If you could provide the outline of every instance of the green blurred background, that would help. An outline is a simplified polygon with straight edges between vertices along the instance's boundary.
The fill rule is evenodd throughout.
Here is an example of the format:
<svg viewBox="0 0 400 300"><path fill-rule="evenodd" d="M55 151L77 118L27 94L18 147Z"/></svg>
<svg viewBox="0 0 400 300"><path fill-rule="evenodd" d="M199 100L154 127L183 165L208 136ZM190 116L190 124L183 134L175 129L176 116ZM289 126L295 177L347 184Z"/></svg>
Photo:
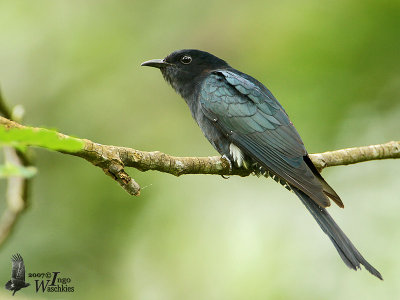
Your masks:
<svg viewBox="0 0 400 300"><path fill-rule="evenodd" d="M225 59L234 67L255 77L268 86L286 109L301 135L310 153L385 142L400 139L400 1L195 1L132 1L2 0L0 4L0 81L4 96L11 105L22 104L26 111L25 124L55 128L65 133L102 143L127 146L143 150L157 150L176 155L208 156L216 154L193 121L186 105L163 80L158 70L138 67L145 60L164 57L175 49L194 48L205 50ZM60 271L71 278L76 291L71 294L36 294L31 286L15 295L22 299L136 299L144 300L213 299L400 299L400 177L400 160L378 161L324 170L323 174L344 200L345 210L334 207L329 210L360 251L382 274L385 280L381 282L364 270L356 273L345 266L331 243L295 196L272 181L254 177L222 179L218 176L193 175L179 178L156 172L141 173L135 169L129 172L143 188L140 198L131 197L114 182L84 160L39 149L35 151L39 172L33 182L30 204L9 240L0 250L0 285L10 279L10 255L19 251L24 257L28 272ZM0 299L11 298L11 293L1 288ZM4 183L1 187L1 211L4 207Z"/></svg>

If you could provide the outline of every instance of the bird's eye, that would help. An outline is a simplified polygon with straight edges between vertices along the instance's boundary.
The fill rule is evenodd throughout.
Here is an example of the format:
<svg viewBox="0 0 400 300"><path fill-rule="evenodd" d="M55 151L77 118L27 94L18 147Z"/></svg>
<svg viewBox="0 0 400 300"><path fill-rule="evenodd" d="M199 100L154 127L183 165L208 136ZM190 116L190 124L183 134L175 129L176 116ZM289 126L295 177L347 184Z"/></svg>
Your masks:
<svg viewBox="0 0 400 300"><path fill-rule="evenodd" d="M190 56L186 55L184 56L180 59L181 63L186 64L190 64L192 62L192 58Z"/></svg>

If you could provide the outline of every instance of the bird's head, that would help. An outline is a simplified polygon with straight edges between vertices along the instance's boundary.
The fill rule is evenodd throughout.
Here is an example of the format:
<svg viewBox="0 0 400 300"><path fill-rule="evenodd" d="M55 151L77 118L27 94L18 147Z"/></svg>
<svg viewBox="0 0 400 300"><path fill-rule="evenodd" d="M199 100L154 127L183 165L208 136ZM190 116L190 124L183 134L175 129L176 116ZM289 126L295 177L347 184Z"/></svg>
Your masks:
<svg viewBox="0 0 400 300"><path fill-rule="evenodd" d="M173 88L184 97L192 93L197 83L212 70L223 69L229 68L229 65L223 60L207 52L193 49L185 49L181 50L175 51L167 56L163 59L155 59L147 61L141 64L143 66L155 67L160 69L166 81L170 83Z"/></svg>

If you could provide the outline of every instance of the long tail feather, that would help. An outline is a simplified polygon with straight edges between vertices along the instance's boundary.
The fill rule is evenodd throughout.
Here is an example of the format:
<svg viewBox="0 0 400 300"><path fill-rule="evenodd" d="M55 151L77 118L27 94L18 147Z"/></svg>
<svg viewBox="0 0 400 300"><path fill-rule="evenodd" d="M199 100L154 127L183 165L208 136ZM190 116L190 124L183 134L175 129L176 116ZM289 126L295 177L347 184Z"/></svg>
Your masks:
<svg viewBox="0 0 400 300"><path fill-rule="evenodd" d="M338 252L345 264L350 268L356 270L361 268L360 265L362 265L372 274L382 280L383 279L380 273L371 265L363 257L344 233L335 222L326 210L326 209L321 207L317 204L308 196L304 193L296 188L292 187L293 192L297 195L312 215L324 232L328 235Z"/></svg>

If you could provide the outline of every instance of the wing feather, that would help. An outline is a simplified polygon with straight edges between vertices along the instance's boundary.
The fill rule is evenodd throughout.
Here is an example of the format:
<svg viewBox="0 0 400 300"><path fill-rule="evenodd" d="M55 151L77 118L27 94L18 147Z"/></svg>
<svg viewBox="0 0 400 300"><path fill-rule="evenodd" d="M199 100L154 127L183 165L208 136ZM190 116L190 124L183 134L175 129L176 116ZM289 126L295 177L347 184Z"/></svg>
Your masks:
<svg viewBox="0 0 400 300"><path fill-rule="evenodd" d="M12 258L12 276L11 274L12 280L20 280L25 281L25 268L23 259L21 255L17 253L18 254L13 255Z"/></svg>
<svg viewBox="0 0 400 300"><path fill-rule="evenodd" d="M308 154L300 137L283 108L267 88L253 78L236 70L216 70L204 80L200 101L203 112L208 118L214 120L219 127L235 145L265 168L306 193L310 198L323 207L330 206L328 196L341 206L343 205L339 197L320 175L315 173L316 169L309 166Z"/></svg>

